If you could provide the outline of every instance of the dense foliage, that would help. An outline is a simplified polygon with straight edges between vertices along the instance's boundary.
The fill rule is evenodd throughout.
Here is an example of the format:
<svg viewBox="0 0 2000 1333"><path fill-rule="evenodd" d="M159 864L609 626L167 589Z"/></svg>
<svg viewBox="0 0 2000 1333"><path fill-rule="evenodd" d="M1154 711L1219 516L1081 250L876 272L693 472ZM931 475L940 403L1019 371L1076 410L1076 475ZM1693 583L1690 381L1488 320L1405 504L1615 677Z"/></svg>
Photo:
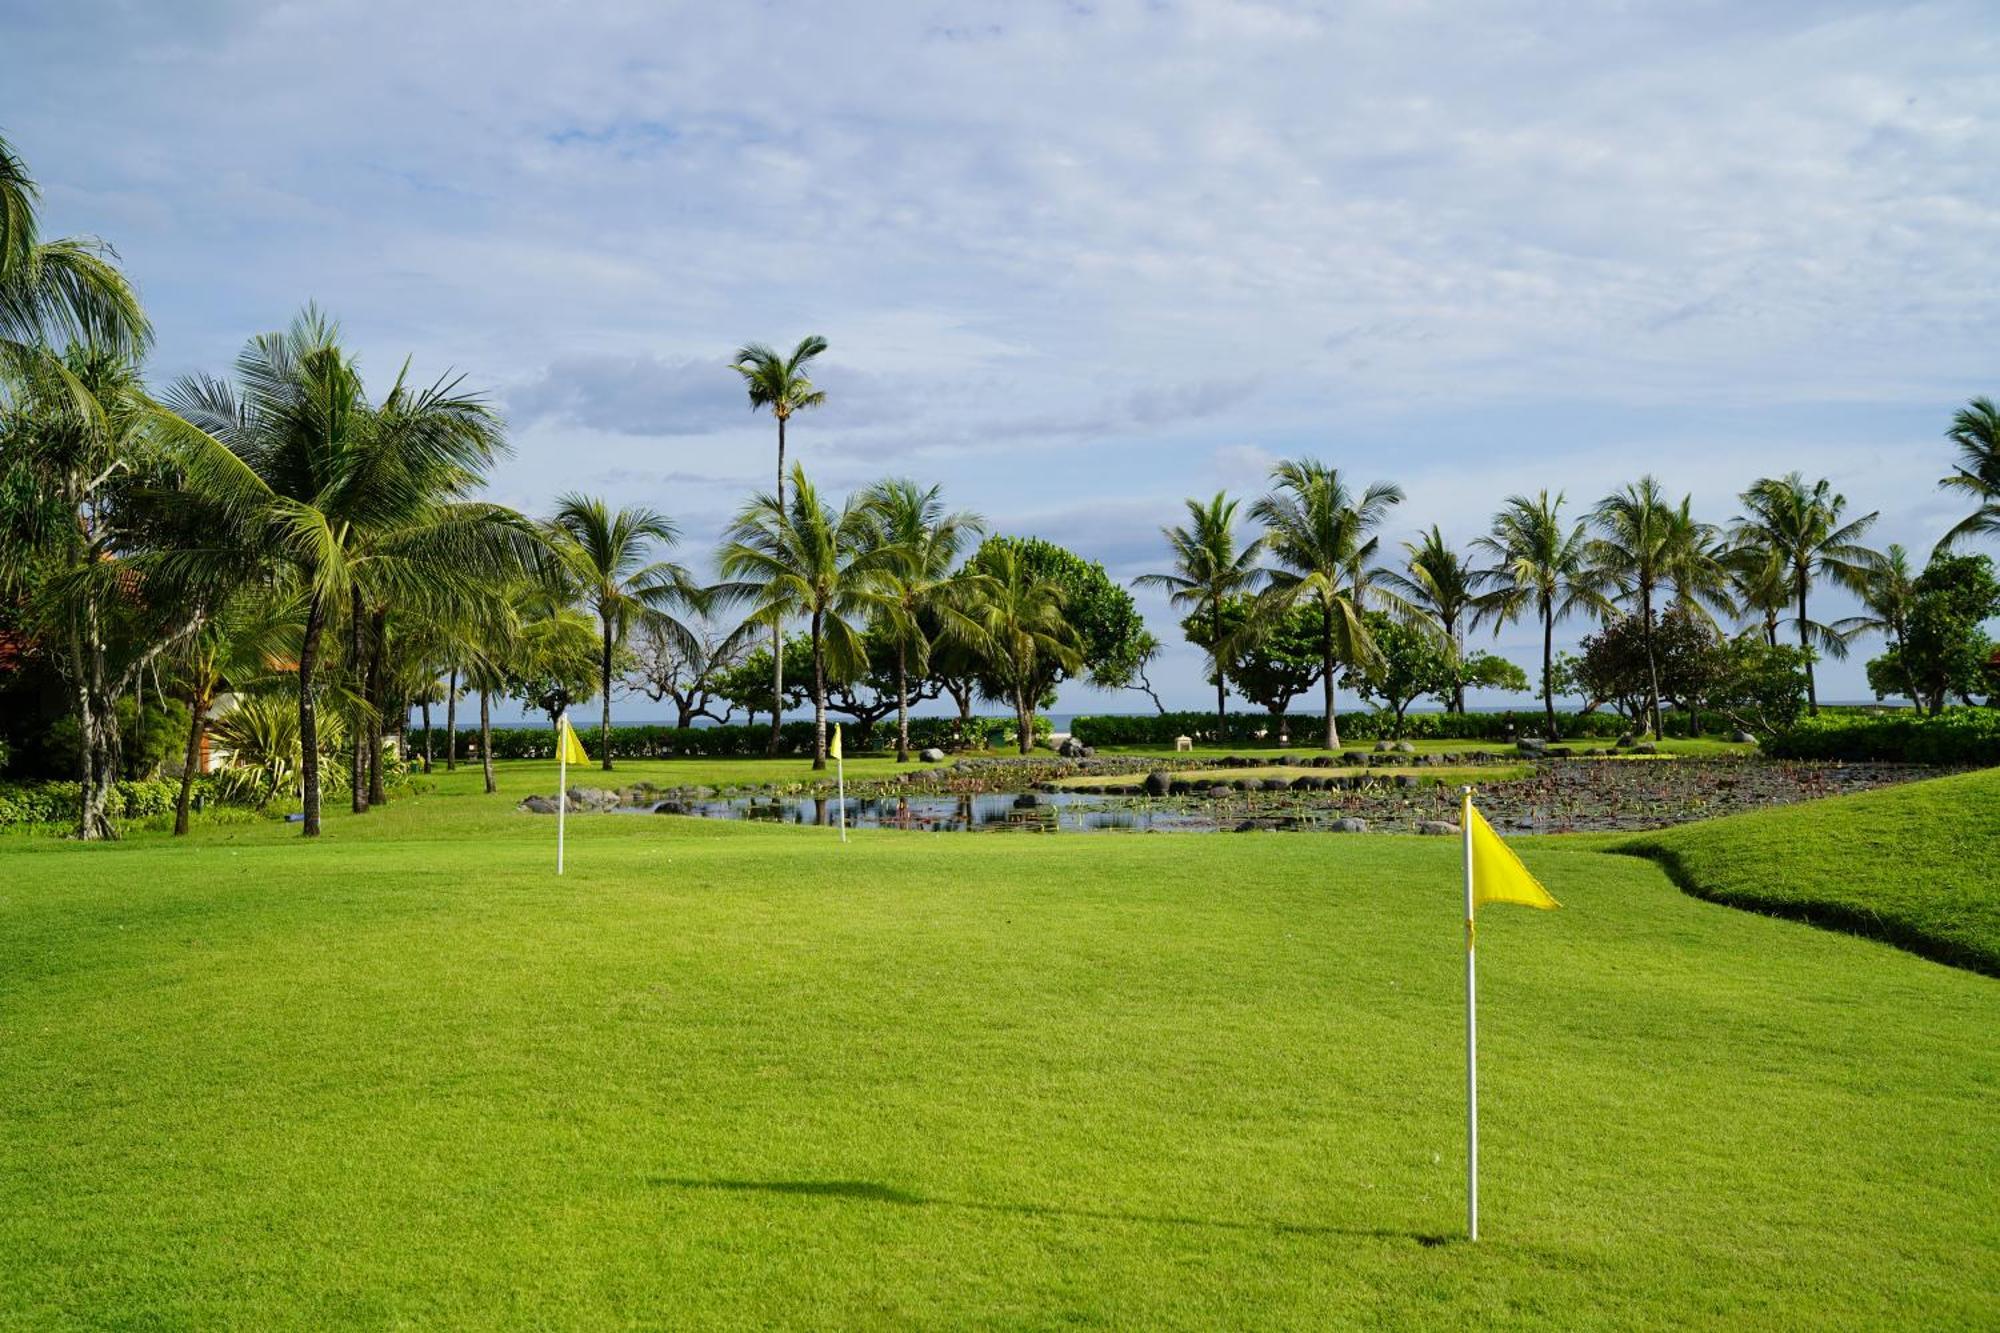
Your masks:
<svg viewBox="0 0 2000 1333"><path fill-rule="evenodd" d="M1800 719L1795 725L1770 737L1762 748L1771 756L1796 759L1900 762L1947 765L2000 765L2000 709L1958 707L1930 716L1901 712L1876 715L1824 711L1820 716Z"/></svg>
<svg viewBox="0 0 2000 1333"><path fill-rule="evenodd" d="M688 728L648 725L614 725L610 733L613 758L722 757L766 754L770 731L763 725L726 725ZM1009 717L976 716L969 719L954 717L911 717L910 742L917 749L937 748L953 753L983 750L1011 743L1015 737L1015 720ZM552 728L533 725L497 727L492 730L492 756L497 759L553 760L555 748ZM787 721L781 729L780 754L810 756L817 732L811 722ZM844 745L849 754L893 748L893 729L877 728L870 733L855 728L844 732ZM459 730L457 754L477 755L480 733L474 729ZM1046 745L1052 731L1047 717L1036 718L1035 742ZM445 752L449 734L435 729L428 738L436 754ZM594 731L584 735L585 747L598 760L601 737ZM411 732L411 745L421 749L427 736L420 727Z"/></svg>
<svg viewBox="0 0 2000 1333"><path fill-rule="evenodd" d="M1159 715L1083 715L1072 719L1072 734L1090 745L1172 748L1181 734L1209 743L1243 746L1276 745L1282 726L1294 745L1309 745L1319 737L1322 720L1317 714L1292 714L1281 721L1263 713L1230 713L1227 733L1218 737L1215 715L1207 712L1171 712ZM1400 737L1411 739L1448 739L1505 743L1542 734L1544 719L1542 713L1512 710L1486 713L1408 713L1402 720ZM1558 730L1564 739L1613 739L1625 732L1630 724L1613 713L1558 713ZM1341 723L1345 740L1373 742L1397 734L1393 713L1376 711L1347 715Z"/></svg>

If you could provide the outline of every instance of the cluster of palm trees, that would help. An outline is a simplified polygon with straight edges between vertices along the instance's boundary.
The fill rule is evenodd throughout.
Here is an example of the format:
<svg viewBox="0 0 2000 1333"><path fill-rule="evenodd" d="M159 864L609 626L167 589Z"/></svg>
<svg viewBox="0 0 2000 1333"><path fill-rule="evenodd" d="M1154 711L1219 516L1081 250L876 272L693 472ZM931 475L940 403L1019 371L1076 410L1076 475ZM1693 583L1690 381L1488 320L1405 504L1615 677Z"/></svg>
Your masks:
<svg viewBox="0 0 2000 1333"><path fill-rule="evenodd" d="M1819 709L1812 657L1845 655L1857 634L1875 630L1895 635L1913 576L1901 546L1877 553L1861 543L1879 515L1854 514L1827 480L1808 481L1798 473L1758 480L1741 494L1741 513L1725 526L1700 521L1687 495L1672 500L1652 476L1618 489L1585 512L1568 514L1562 492L1511 496L1463 554L1435 526L1404 546L1400 562L1380 563L1380 527L1404 494L1394 483L1378 482L1357 490L1336 470L1312 459L1278 463L1268 491L1247 510L1263 531L1246 537L1238 521L1241 502L1224 494L1186 501L1188 523L1162 529L1172 555L1172 570L1141 577L1203 625L1220 726L1226 726L1228 662L1302 604L1317 623L1327 747L1337 747L1336 668L1367 674L1380 662L1367 614L1381 612L1426 629L1458 657L1468 630L1529 619L1542 631L1542 706L1554 735L1555 627L1573 616L1635 616L1645 643L1650 678L1644 718L1657 735L1662 699L1652 634L1660 614L1675 607L1713 622L1734 620L1776 645L1788 619L1805 654L1808 707ZM1978 496L1981 508L1947 534L1942 544L2000 530L2000 414L1983 398L1958 415L1951 430L1963 462L1943 484ZM1858 594L1869 614L1829 624L1812 618L1810 595L1828 582ZM1223 634L1225 608L1246 598L1252 611L1232 635ZM1465 707L1461 685L1450 706Z"/></svg>

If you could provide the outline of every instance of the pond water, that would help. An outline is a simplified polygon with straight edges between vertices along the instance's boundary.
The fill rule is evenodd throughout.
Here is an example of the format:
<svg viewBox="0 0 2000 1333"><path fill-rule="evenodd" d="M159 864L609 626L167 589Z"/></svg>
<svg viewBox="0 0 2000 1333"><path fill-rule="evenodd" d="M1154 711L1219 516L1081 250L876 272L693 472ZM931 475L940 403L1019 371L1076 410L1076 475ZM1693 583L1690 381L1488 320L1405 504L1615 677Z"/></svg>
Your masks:
<svg viewBox="0 0 2000 1333"><path fill-rule="evenodd" d="M1216 831L1218 820L1198 812L1137 798L1058 792L1023 795L1012 793L974 793L951 795L851 796L845 799L846 821L850 828L885 828L939 832L994 831L1054 832L1119 830L1130 831ZM656 813L833 828L839 821L840 800L828 797L762 795L745 797L663 801L644 807L620 807L616 814Z"/></svg>

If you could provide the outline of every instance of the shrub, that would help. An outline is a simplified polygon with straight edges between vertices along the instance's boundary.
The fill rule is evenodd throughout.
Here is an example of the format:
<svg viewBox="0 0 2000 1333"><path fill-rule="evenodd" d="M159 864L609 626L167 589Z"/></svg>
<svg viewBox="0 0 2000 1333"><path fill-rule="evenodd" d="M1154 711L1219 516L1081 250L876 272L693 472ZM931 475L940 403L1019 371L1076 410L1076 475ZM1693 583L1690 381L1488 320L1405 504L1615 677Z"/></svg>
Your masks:
<svg viewBox="0 0 2000 1333"><path fill-rule="evenodd" d="M1230 713L1226 734L1218 738L1216 716L1205 712L1175 712L1162 715L1078 716L1071 729L1083 742L1094 745L1171 746L1182 733L1206 742L1242 746L1275 745L1278 721L1267 713ZM1544 715L1534 710L1463 714L1425 713L1405 715L1400 734L1406 739L1505 741L1511 737L1541 736L1544 729ZM1600 713L1557 715L1562 735L1577 738L1615 737L1629 725L1614 714ZM1358 712L1340 717L1342 742L1387 739L1395 721L1387 712ZM1288 714L1284 720L1294 746L1310 745L1322 734L1322 716L1315 714Z"/></svg>
<svg viewBox="0 0 2000 1333"><path fill-rule="evenodd" d="M1824 712L1818 717L1800 719L1794 726L1770 737L1763 745L1764 753L1780 758L1987 766L2000 764L2000 708L1959 707L1928 717L1913 711L1874 715Z"/></svg>
<svg viewBox="0 0 2000 1333"><path fill-rule="evenodd" d="M77 818L81 787L75 781L40 781L16 783L0 783L0 828L73 824ZM116 783L108 808L113 819L140 820L170 813L174 809L179 789L178 780L157 779L138 781L123 781ZM197 778L194 793L216 800L216 786L210 778Z"/></svg>
<svg viewBox="0 0 2000 1333"><path fill-rule="evenodd" d="M611 728L612 758L729 757L764 757L770 731L767 725L679 728L663 725L624 725ZM914 747L954 750L981 749L1011 741L1015 727L1013 718L978 717L962 730L957 717L912 718L911 739ZM551 760L555 754L552 728L539 724L493 729L493 754L496 759ZM876 753L893 749L895 734L893 718L876 723L865 743L854 725L843 720L844 747L851 753ZM814 723L794 720L781 728L781 754L793 756L810 756L814 743ZM477 727L458 732L458 756L477 759L479 736ZM597 727L577 726L578 735L594 760L600 758L601 732ZM434 759L441 764L448 734L440 728L432 731ZM1036 718L1036 740L1045 744L1051 731L1047 718ZM413 752L421 752L425 735L420 728L411 731L409 743Z"/></svg>

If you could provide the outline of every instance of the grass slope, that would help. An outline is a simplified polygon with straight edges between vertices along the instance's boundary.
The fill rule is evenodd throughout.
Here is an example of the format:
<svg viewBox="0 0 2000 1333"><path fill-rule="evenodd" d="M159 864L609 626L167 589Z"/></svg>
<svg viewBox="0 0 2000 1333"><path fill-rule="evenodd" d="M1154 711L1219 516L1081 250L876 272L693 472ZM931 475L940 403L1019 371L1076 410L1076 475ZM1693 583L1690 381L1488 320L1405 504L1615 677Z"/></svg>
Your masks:
<svg viewBox="0 0 2000 1333"><path fill-rule="evenodd" d="M21 839L0 847L0 1322L12 1326L1294 1326L1992 1326L1999 1316L2000 987L1889 949L1690 899L1644 860L1529 842L1522 855L1566 903L1561 913L1490 910L1481 927L1484 1230L1478 1247L1450 1240L1462 1225L1462 990L1456 847L1415 837L855 835L657 818L572 819L569 876L550 877L552 828L457 774L436 795L330 823L316 846L277 826L214 827L189 844L148 837L105 848Z"/></svg>
<svg viewBox="0 0 2000 1333"><path fill-rule="evenodd" d="M1875 937L1940 961L2000 976L2000 768L1683 826L1624 842L1619 848L1660 861L1683 888L1707 899Z"/></svg>

